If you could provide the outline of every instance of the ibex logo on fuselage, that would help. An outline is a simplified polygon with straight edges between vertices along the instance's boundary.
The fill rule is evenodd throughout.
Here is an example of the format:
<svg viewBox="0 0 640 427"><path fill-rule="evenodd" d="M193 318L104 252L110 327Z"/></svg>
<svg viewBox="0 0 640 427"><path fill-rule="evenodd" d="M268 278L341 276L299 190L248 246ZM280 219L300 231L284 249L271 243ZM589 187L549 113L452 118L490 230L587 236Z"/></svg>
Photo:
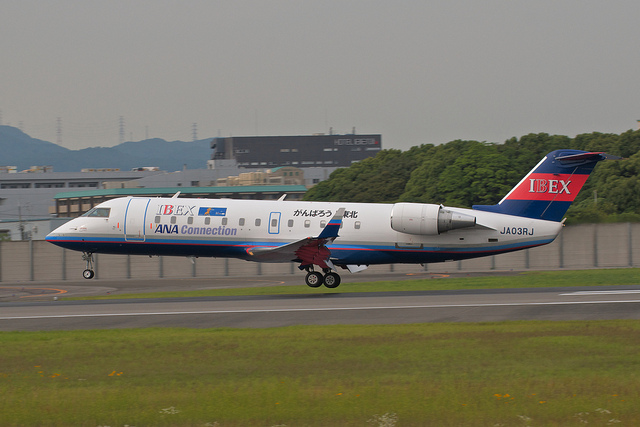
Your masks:
<svg viewBox="0 0 640 427"><path fill-rule="evenodd" d="M182 205L159 205L157 210L156 215L164 215L185 216L194 216L194 210L196 206Z"/></svg>

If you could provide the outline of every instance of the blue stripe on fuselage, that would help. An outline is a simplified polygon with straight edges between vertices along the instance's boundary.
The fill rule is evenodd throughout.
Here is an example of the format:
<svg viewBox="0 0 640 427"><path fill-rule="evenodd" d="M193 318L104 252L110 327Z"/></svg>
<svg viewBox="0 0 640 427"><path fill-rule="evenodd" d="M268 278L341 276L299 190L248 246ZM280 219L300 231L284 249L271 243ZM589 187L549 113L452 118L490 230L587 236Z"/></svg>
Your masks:
<svg viewBox="0 0 640 427"><path fill-rule="evenodd" d="M97 253L121 254L159 255L216 257L230 257L244 259L252 259L246 252L247 248L280 246L286 243L234 241L198 241L183 239L157 239L140 242L125 242L124 238L103 238L90 240L79 238L57 237L48 237L47 241L67 249ZM406 248L397 248L391 245L345 245L333 244L328 246L335 264L373 264L396 263L420 263L439 262L449 260L459 260L503 253L550 243L554 239L545 239L492 246L484 246L461 248L426 247L418 249Z"/></svg>

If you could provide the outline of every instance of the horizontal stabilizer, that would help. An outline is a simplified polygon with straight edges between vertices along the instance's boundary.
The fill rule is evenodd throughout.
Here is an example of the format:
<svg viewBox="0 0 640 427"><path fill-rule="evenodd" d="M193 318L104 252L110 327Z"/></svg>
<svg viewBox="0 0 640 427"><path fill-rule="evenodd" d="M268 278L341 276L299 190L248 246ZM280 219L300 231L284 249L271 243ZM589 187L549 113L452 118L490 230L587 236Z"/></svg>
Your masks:
<svg viewBox="0 0 640 427"><path fill-rule="evenodd" d="M607 159L610 160L619 160L623 158L607 154L603 152L586 152L584 153L575 154L571 155L567 155L556 157L556 161L557 160L563 163L567 163L573 161L599 161Z"/></svg>

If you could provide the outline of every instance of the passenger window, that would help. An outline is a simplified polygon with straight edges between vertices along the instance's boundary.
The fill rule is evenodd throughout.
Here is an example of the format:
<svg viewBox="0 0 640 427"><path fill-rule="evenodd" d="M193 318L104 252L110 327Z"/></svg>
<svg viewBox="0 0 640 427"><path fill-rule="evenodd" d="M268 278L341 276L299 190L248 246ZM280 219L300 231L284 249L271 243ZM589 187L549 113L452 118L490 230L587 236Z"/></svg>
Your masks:
<svg viewBox="0 0 640 427"><path fill-rule="evenodd" d="M356 221L354 225L355 230L356 229L360 229L361 226L361 222L360 221Z"/></svg>
<svg viewBox="0 0 640 427"><path fill-rule="evenodd" d="M188 217L187 222L189 224L193 224L193 217Z"/></svg>
<svg viewBox="0 0 640 427"><path fill-rule="evenodd" d="M210 223L210 217L206 217L204 223L206 224L204 225L209 225Z"/></svg>
<svg viewBox="0 0 640 427"><path fill-rule="evenodd" d="M172 216L170 222L172 223L170 224L175 224L177 220L177 217L176 216Z"/></svg>
<svg viewBox="0 0 640 427"><path fill-rule="evenodd" d="M326 221L324 220L323 219L320 223L320 227L323 228L326 226Z"/></svg>
<svg viewBox="0 0 640 427"><path fill-rule="evenodd" d="M305 228L310 228L310 220L305 220L304 225Z"/></svg>
<svg viewBox="0 0 640 427"><path fill-rule="evenodd" d="M271 227L277 227L278 223L278 220L274 218L274 219L271 220Z"/></svg>
<svg viewBox="0 0 640 427"><path fill-rule="evenodd" d="M260 220L259 218L255 220L255 226L260 226L261 224L261 218Z"/></svg>
<svg viewBox="0 0 640 427"><path fill-rule="evenodd" d="M288 227L293 227L294 225L294 221L295 220L291 219L289 220L288 221Z"/></svg>
<svg viewBox="0 0 640 427"><path fill-rule="evenodd" d="M239 221L239 226L244 226L245 224L245 218L240 218Z"/></svg>
<svg viewBox="0 0 640 427"><path fill-rule="evenodd" d="M229 219L225 217L223 218L222 219L222 225L227 225L228 220Z"/></svg>
<svg viewBox="0 0 640 427"><path fill-rule="evenodd" d="M155 223L160 223L161 221L161 216L155 216Z"/></svg>

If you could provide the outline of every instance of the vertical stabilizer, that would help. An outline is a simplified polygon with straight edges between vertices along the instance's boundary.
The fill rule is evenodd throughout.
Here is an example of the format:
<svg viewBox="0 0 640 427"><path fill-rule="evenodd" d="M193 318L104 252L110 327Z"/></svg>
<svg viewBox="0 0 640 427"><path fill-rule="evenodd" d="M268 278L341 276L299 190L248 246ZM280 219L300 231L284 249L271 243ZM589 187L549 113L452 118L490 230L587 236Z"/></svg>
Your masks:
<svg viewBox="0 0 640 427"><path fill-rule="evenodd" d="M472 209L525 217L554 221L561 221L572 202L573 202L597 163L608 158L617 158L600 152L590 152L566 149L553 151L545 156L504 198L496 205L475 205Z"/></svg>

